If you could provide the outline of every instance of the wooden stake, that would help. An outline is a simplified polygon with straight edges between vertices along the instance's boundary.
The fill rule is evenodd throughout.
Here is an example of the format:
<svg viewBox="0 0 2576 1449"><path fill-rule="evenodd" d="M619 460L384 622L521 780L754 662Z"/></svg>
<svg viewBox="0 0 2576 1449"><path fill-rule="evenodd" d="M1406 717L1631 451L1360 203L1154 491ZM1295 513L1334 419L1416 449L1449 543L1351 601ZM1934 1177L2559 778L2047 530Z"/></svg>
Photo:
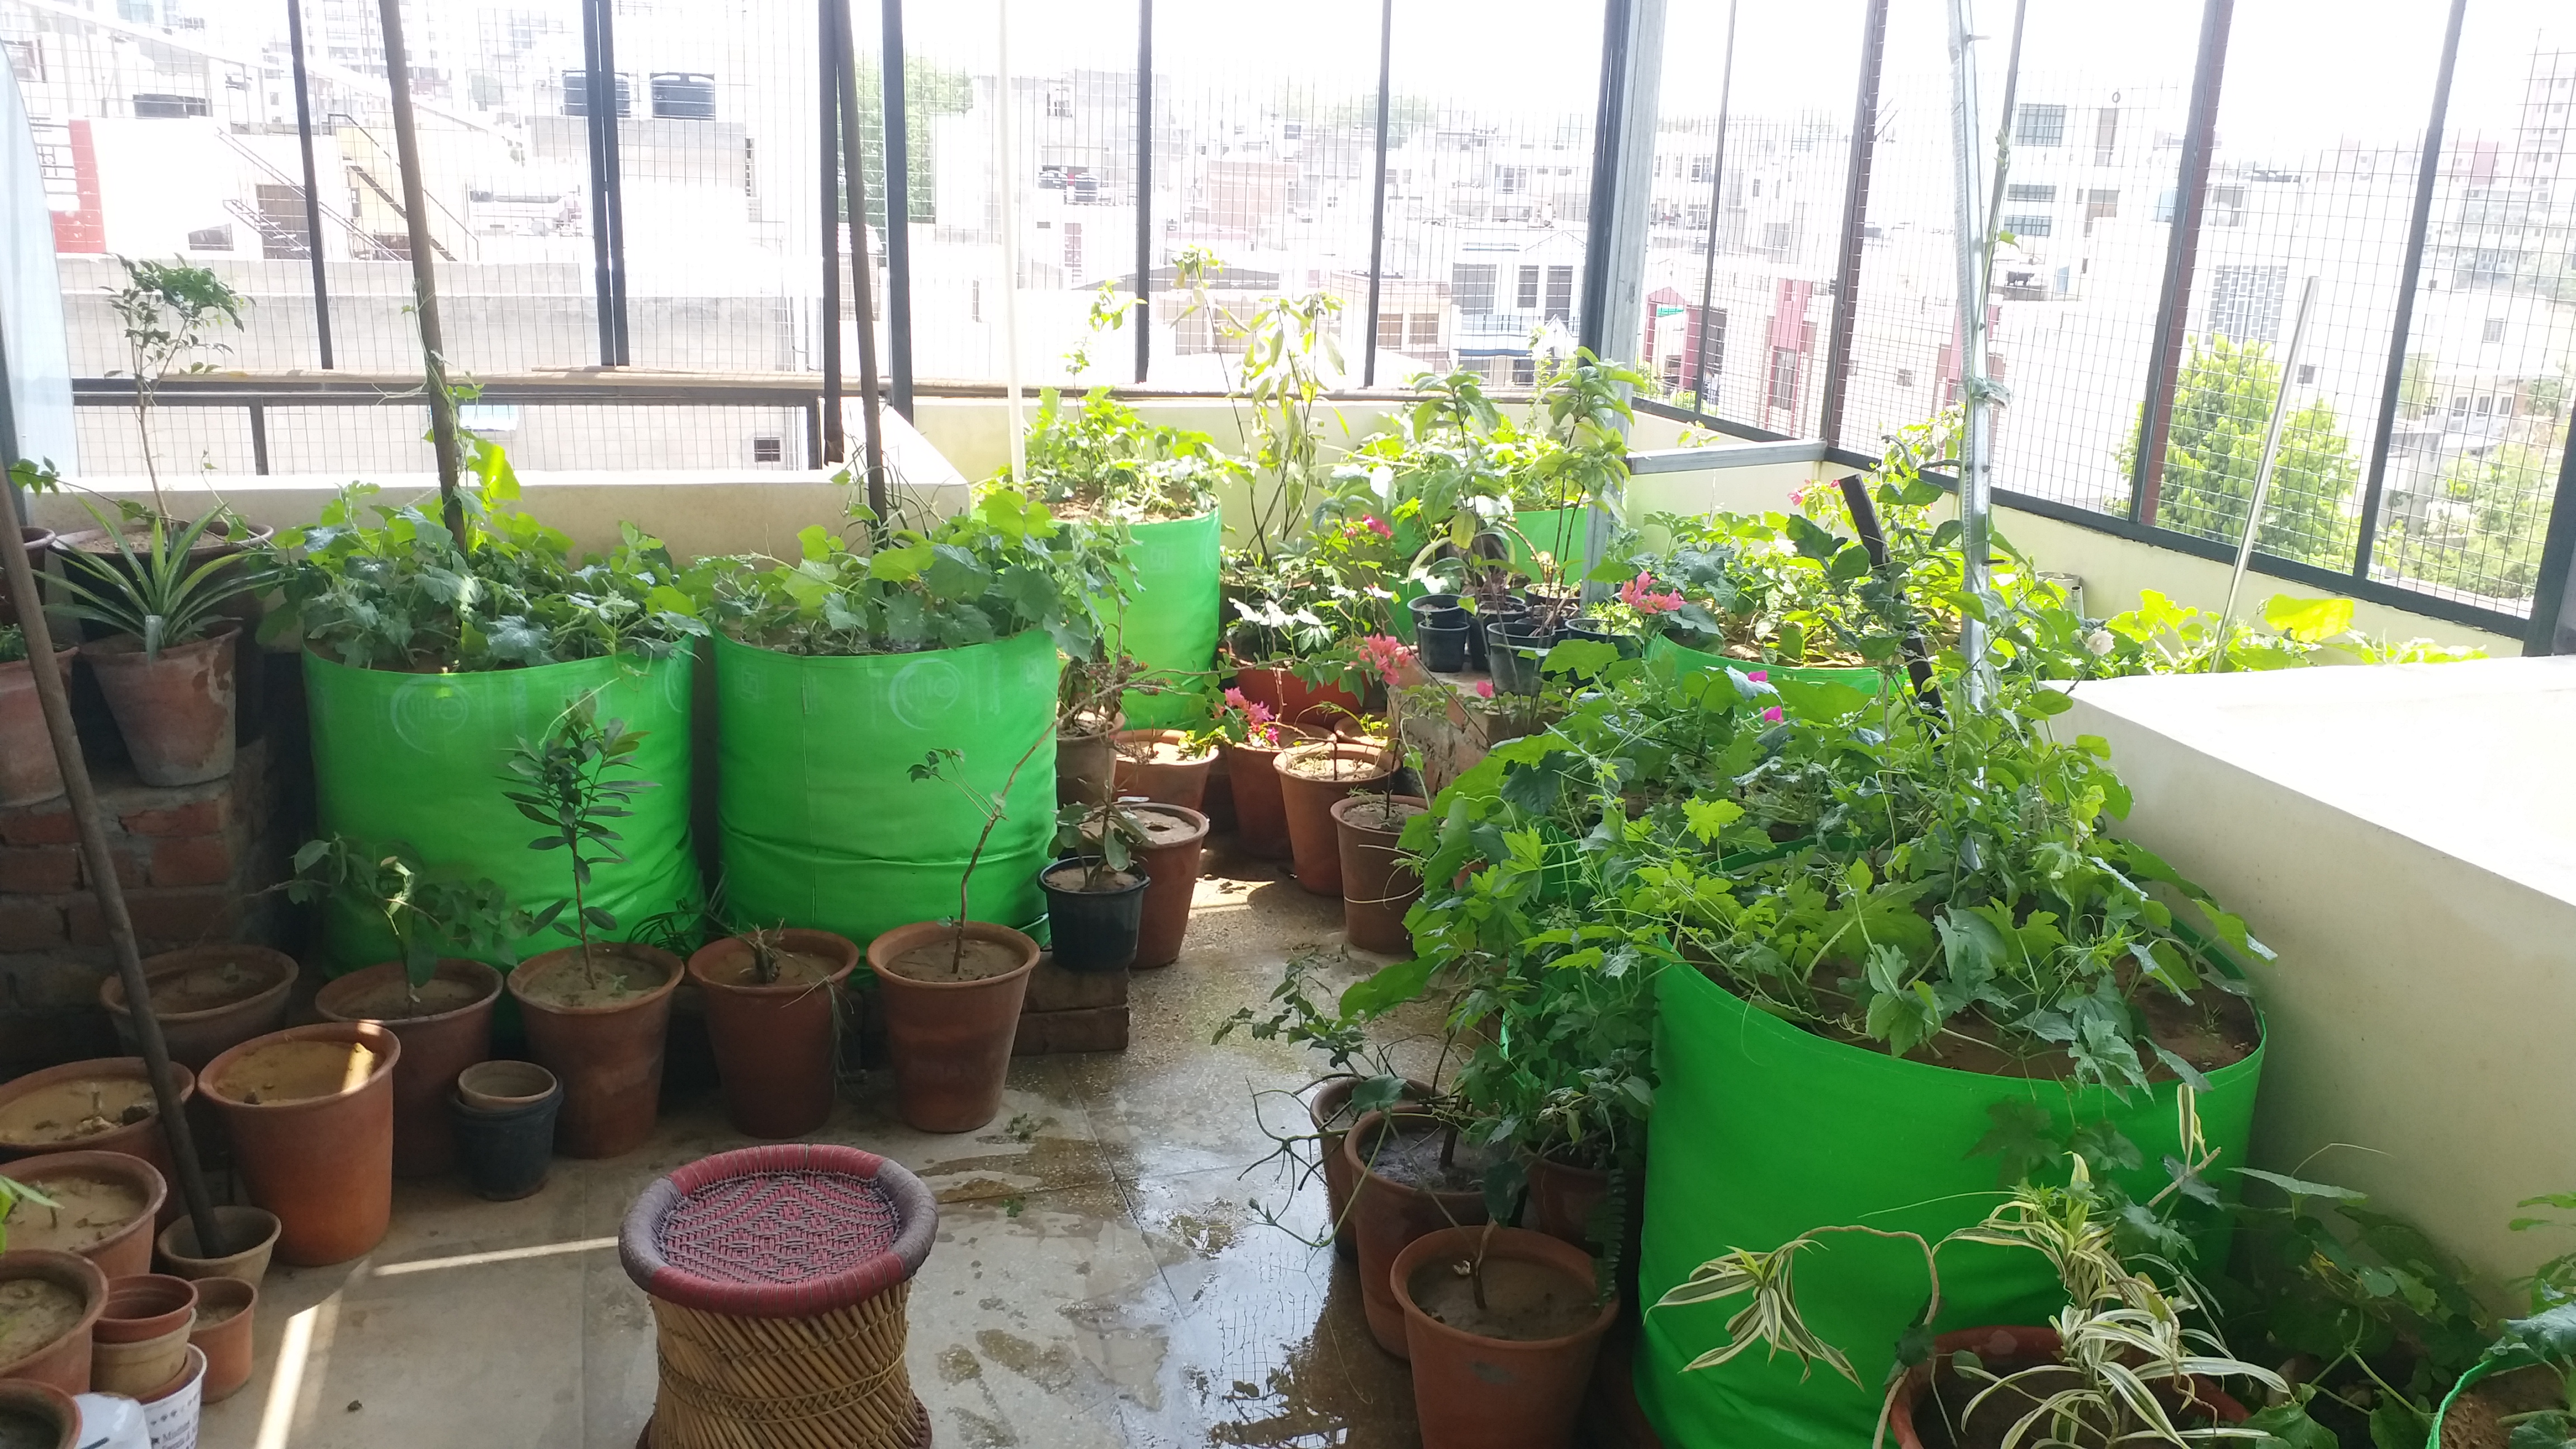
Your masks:
<svg viewBox="0 0 2576 1449"><path fill-rule="evenodd" d="M430 236L399 0L379 0L380 23L388 76L418 323L424 354L424 371L431 413L432 437L439 472L443 522L461 551L467 539L460 493L460 442L454 400L448 390L432 259L435 244Z"/></svg>

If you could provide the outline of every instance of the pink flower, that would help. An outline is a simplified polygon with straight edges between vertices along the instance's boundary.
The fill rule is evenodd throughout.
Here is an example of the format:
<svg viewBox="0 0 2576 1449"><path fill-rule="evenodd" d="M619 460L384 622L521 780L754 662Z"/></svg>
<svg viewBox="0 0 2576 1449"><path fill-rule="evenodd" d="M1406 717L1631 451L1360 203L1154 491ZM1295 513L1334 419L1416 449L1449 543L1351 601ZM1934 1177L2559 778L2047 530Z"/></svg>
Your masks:
<svg viewBox="0 0 2576 1449"><path fill-rule="evenodd" d="M1397 639L1383 635L1369 635L1361 643L1361 651L1366 664L1390 687L1399 685L1398 670L1412 658L1410 650Z"/></svg>
<svg viewBox="0 0 2576 1449"><path fill-rule="evenodd" d="M1685 598L1677 591L1656 592L1652 587L1653 582L1649 574L1642 572L1632 580L1620 587L1619 596L1622 603L1644 615L1650 615L1673 611L1682 607Z"/></svg>
<svg viewBox="0 0 2576 1449"><path fill-rule="evenodd" d="M1761 683L1767 681L1767 671L1761 670L1748 672L1746 677L1750 682Z"/></svg>
<svg viewBox="0 0 2576 1449"><path fill-rule="evenodd" d="M1364 517L1363 522L1367 529L1382 539L1389 539L1392 535L1391 525L1376 516L1372 515Z"/></svg>
<svg viewBox="0 0 2576 1449"><path fill-rule="evenodd" d="M1793 506L1803 508L1807 491L1803 488L1792 490L1788 496Z"/></svg>
<svg viewBox="0 0 2576 1449"><path fill-rule="evenodd" d="M1781 707L1776 706L1765 709L1760 717L1767 723L1781 723L1784 719L1784 711Z"/></svg>
<svg viewBox="0 0 2576 1449"><path fill-rule="evenodd" d="M1248 722L1255 727L1267 726L1275 721L1276 717L1275 711L1268 705L1258 702L1246 702L1244 709Z"/></svg>
<svg viewBox="0 0 2576 1449"><path fill-rule="evenodd" d="M1476 685L1476 693L1480 698L1489 699L1494 697L1495 691L1493 683L1489 680L1479 680Z"/></svg>
<svg viewBox="0 0 2576 1449"><path fill-rule="evenodd" d="M1230 708L1240 711L1247 709L1247 698L1239 687L1229 687L1223 691L1223 699Z"/></svg>

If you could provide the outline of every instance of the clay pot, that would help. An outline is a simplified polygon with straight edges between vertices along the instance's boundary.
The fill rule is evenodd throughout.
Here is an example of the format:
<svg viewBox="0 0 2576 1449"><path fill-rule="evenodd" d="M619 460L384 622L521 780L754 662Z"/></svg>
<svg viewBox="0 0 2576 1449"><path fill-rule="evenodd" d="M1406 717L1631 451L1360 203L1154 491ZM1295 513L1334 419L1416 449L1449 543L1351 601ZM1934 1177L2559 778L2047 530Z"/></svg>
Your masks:
<svg viewBox="0 0 2576 1449"><path fill-rule="evenodd" d="M878 984L896 1082L898 1113L914 1130L949 1133L973 1131L989 1123L999 1111L1027 984L1040 950L1027 935L997 924L969 921L964 928L967 937L1005 947L1017 956L1017 965L1000 975L967 982L916 981L894 973L889 964L915 948L946 940L953 927L937 922L908 925L879 935L867 947L868 962Z"/></svg>
<svg viewBox="0 0 2576 1449"><path fill-rule="evenodd" d="M79 1139L51 1144L0 1137L0 1162L73 1150L119 1152L150 1162L166 1181L175 1173L173 1153L161 1128L156 1109L154 1115ZM0 1118L7 1117L11 1105L59 1084L109 1083L144 1087L144 1103L150 1104L148 1069L140 1056L88 1060L40 1070L0 1085ZM174 1087L183 1104L195 1095L195 1075L189 1069L173 1062Z"/></svg>
<svg viewBox="0 0 2576 1449"><path fill-rule="evenodd" d="M1362 1117L1340 1144L1353 1185L1349 1217L1355 1237L1364 1311L1373 1336L1384 1350L1399 1357L1408 1356L1405 1317L1392 1289L1390 1276L1395 1259L1414 1239L1446 1227L1483 1224L1488 1218L1481 1190L1431 1192L1391 1180L1370 1169L1371 1154L1391 1123L1387 1113L1373 1112ZM1391 1121L1398 1131L1442 1131L1441 1123L1428 1115L1399 1113Z"/></svg>
<svg viewBox="0 0 2576 1449"><path fill-rule="evenodd" d="M466 1003L418 1015L390 1017L370 1013L393 1002L408 1006L403 963L381 963L325 983L315 999L315 1010L328 1021L376 1021L401 1039L403 1049L393 1080L394 1108L393 1170L397 1176L416 1177L444 1173L455 1164L455 1144L445 1116L445 1099L460 1071L490 1057L493 1013L504 984L500 973L488 964L449 957L436 963L431 986L447 984L471 994Z"/></svg>
<svg viewBox="0 0 2576 1449"><path fill-rule="evenodd" d="M1537 1230L1580 1248L1591 1246L1590 1223L1610 1195L1611 1175L1608 1171L1565 1164L1541 1155L1526 1159L1530 1219Z"/></svg>
<svg viewBox="0 0 2576 1449"><path fill-rule="evenodd" d="M1327 728L1342 718L1356 718L1365 708L1365 700L1338 684L1318 688L1308 685L1289 668L1272 666L1240 667L1235 681L1247 700L1270 706L1279 720L1287 724Z"/></svg>
<svg viewBox="0 0 2576 1449"><path fill-rule="evenodd" d="M1353 946L1378 953L1411 956L1413 947L1403 919L1422 891L1422 882L1397 848L1405 819L1427 812L1427 803L1418 796L1352 794L1330 805L1340 866L1347 941ZM1396 817L1392 825L1377 822L1390 812Z"/></svg>
<svg viewBox="0 0 2576 1449"><path fill-rule="evenodd" d="M1374 742L1335 740L1304 745L1281 753L1273 763L1281 791L1295 876L1301 886L1317 894L1337 896L1342 892L1341 863L1332 806L1359 788L1383 789L1398 764L1391 751ZM1324 769L1329 762L1331 770L1318 776L1300 772L1309 769Z"/></svg>
<svg viewBox="0 0 2576 1449"><path fill-rule="evenodd" d="M194 946L149 957L142 962L148 987L171 1059L197 1070L234 1045L274 1030L283 1017L299 968L293 958L267 947L244 944ZM101 983L100 1000L112 1019L121 1047L130 1054L140 1050L127 1009L122 976L111 972Z"/></svg>
<svg viewBox="0 0 2576 1449"><path fill-rule="evenodd" d="M93 1326L92 1390L138 1397L162 1385L184 1365L198 1298L194 1282L164 1275L146 1274L110 1280L107 1306Z"/></svg>
<svg viewBox="0 0 2576 1449"><path fill-rule="evenodd" d="M227 1398L248 1383L253 1367L253 1321L257 1298L256 1285L239 1279L219 1277L199 1281L196 1318L187 1341L202 1351L207 1362L203 1401L211 1403Z"/></svg>
<svg viewBox="0 0 2576 1449"><path fill-rule="evenodd" d="M1236 828L1234 794L1231 776L1231 760L1224 743L1220 740L1217 760L1209 772L1199 811L1208 818L1212 832L1232 834Z"/></svg>
<svg viewBox="0 0 2576 1449"><path fill-rule="evenodd" d="M53 1438L31 1442L30 1449L74 1449L82 1422L78 1407L66 1391L44 1383L14 1379L0 1381L0 1410L51 1426Z"/></svg>
<svg viewBox="0 0 2576 1449"><path fill-rule="evenodd" d="M162 647L157 658L148 658L138 637L119 634L86 646L91 668L126 744L135 771L145 784L165 788L225 778L234 767L236 620L218 620L196 641Z"/></svg>
<svg viewBox="0 0 2576 1449"><path fill-rule="evenodd" d="M0 808L12 808L46 802L64 794L65 787L53 746L45 726L31 661L23 659L0 664ZM77 646L60 650L53 656L56 673L68 686L71 664L79 652Z"/></svg>
<svg viewBox="0 0 2576 1449"><path fill-rule="evenodd" d="M200 1251L194 1217L183 1215L161 1231L157 1243L157 1261L163 1270L175 1276L199 1281L222 1277L239 1279L255 1286L262 1283L283 1225L275 1214L258 1207L226 1205L212 1209L229 1251L220 1256L206 1256Z"/></svg>
<svg viewBox="0 0 2576 1449"><path fill-rule="evenodd" d="M1212 826L1206 815L1179 805L1151 804L1134 808L1146 830L1150 842L1136 853L1139 867L1148 878L1133 968L1146 969L1167 966L1179 958L1188 926L1205 842Z"/></svg>
<svg viewBox="0 0 2576 1449"><path fill-rule="evenodd" d="M561 1088L551 1073L532 1063L509 1060L492 1060L461 1072L456 1087L456 1100L470 1110L486 1112L515 1110L539 1103L555 1095Z"/></svg>
<svg viewBox="0 0 2576 1449"><path fill-rule="evenodd" d="M687 974L703 988L705 1016L718 1066L727 1113L736 1128L749 1136L777 1139L802 1136L822 1126L835 1101L837 1004L841 985L860 960L859 947L844 936L818 930L788 929L775 933L780 949L826 962L824 978L760 984L754 979L755 952L742 936L708 943L688 959Z"/></svg>
<svg viewBox="0 0 2576 1449"><path fill-rule="evenodd" d="M1351 1095L1365 1079L1354 1074L1325 1079L1308 1098L1310 1118L1319 1140L1320 1162L1327 1195L1328 1220L1333 1224L1336 1251L1345 1259L1356 1259L1357 1243L1347 1212L1354 1175L1352 1166L1340 1147L1353 1122L1348 1108ZM1431 1099L1434 1094L1429 1085L1407 1078L1399 1101L1414 1105Z"/></svg>
<svg viewBox="0 0 2576 1449"><path fill-rule="evenodd" d="M1123 710L1104 723L1094 715L1060 723L1057 733L1057 800L1059 805L1074 803L1096 804L1104 801L1115 777L1117 735L1125 727ZM1070 727L1081 725L1095 726L1087 730Z"/></svg>
<svg viewBox="0 0 2576 1449"><path fill-rule="evenodd" d="M84 1150L48 1154L16 1164L7 1175L56 1197L65 1195L47 1186L68 1179L110 1182L124 1187L142 1202L136 1216L87 1245L71 1250L96 1263L109 1279L149 1273L153 1238L156 1216L168 1198L167 1182L151 1164L124 1153ZM10 1215L11 1239L31 1248L49 1246L41 1240L31 1240L32 1214L41 1211L23 1204Z"/></svg>
<svg viewBox="0 0 2576 1449"><path fill-rule="evenodd" d="M649 987L598 1005L565 1005L538 998L549 991L574 986L584 968L579 947L546 952L519 964L508 976L509 993L522 1005L531 1056L561 1081L565 1095L557 1126L557 1151L575 1158L612 1158L639 1147L651 1136L656 1120L672 996L685 974L684 962L667 952L631 943L596 943L591 949L600 973L631 975L642 967L660 971L660 980Z"/></svg>
<svg viewBox="0 0 2576 1449"><path fill-rule="evenodd" d="M1595 1272L1591 1257L1547 1235L1511 1228L1455 1228L1426 1233L1409 1244L1393 1261L1389 1281L1402 1310L1423 1449L1569 1449L1602 1338L1618 1315L1618 1299L1612 1294L1577 1331L1554 1338L1524 1340L1488 1337L1452 1326L1427 1314L1415 1297L1416 1281L1433 1282L1481 1254L1490 1298L1508 1292L1589 1303L1595 1299Z"/></svg>
<svg viewBox="0 0 2576 1449"><path fill-rule="evenodd" d="M1189 732L1171 729L1122 730L1115 737L1118 749L1115 765L1115 789L1120 798L1137 797L1156 803L1178 805L1196 811L1203 801L1207 776L1217 756L1211 747L1194 756L1188 755ZM1166 747L1180 759L1161 759Z"/></svg>
<svg viewBox="0 0 2576 1449"><path fill-rule="evenodd" d="M109 1299L108 1280L95 1263L77 1254L34 1249L13 1249L0 1254L0 1284L22 1279L40 1279L68 1289L82 1300L83 1312L61 1334L14 1360L0 1363L0 1380L26 1380L70 1395L89 1391L93 1354L92 1332Z"/></svg>
<svg viewBox="0 0 2576 1449"><path fill-rule="evenodd" d="M1283 802L1274 763L1276 757L1287 749L1316 741L1314 732L1280 725L1276 731L1282 741L1279 745L1221 742L1219 748L1232 790L1237 848L1262 859L1284 859L1292 853Z"/></svg>
<svg viewBox="0 0 2576 1449"><path fill-rule="evenodd" d="M1949 1375L1949 1356L1964 1349L1977 1355L1987 1369L2000 1375L2057 1359L2061 1343L2054 1328L2035 1326L1977 1327L1936 1336L1931 1357L1909 1369L1897 1387L1888 1411L1890 1436L1901 1449L1924 1449L1924 1441L1915 1428L1915 1408L1937 1371ZM2194 1378L2194 1395L2221 1425L2241 1424L2250 1412L2209 1379ZM2007 1424L2027 1409L2026 1405L2001 1421ZM1959 1385L1964 1395L1984 1386ZM2151 1385L2164 1398L2164 1385ZM2169 1412L2177 1401L2167 1400Z"/></svg>
<svg viewBox="0 0 2576 1449"><path fill-rule="evenodd" d="M401 1039L373 1022L330 1022L289 1028L243 1043L214 1060L201 1076L202 1089L221 1115L234 1147L236 1167L253 1201L281 1219L275 1256L295 1266L321 1266L347 1261L372 1249L385 1235L390 1219L395 1072L402 1052ZM333 1087L319 1080L309 1083L314 1095L289 1094L263 1101L250 1100L261 1088L254 1078L283 1049L362 1047L374 1056L362 1078Z"/></svg>

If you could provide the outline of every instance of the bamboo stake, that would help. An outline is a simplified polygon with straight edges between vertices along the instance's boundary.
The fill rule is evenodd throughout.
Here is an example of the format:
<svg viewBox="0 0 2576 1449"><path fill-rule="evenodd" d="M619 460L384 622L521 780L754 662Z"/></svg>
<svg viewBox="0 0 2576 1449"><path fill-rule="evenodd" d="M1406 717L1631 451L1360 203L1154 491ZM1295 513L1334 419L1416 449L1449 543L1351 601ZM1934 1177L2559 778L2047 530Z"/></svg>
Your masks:
<svg viewBox="0 0 2576 1449"><path fill-rule="evenodd" d="M467 538L460 492L460 441L454 399L448 390L432 259L433 243L429 230L409 73L400 12L400 0L379 0L380 22L388 76L418 322L424 353L424 370L431 413L432 439L439 472L443 522L460 550L465 549ZM613 114L605 123L615 125Z"/></svg>

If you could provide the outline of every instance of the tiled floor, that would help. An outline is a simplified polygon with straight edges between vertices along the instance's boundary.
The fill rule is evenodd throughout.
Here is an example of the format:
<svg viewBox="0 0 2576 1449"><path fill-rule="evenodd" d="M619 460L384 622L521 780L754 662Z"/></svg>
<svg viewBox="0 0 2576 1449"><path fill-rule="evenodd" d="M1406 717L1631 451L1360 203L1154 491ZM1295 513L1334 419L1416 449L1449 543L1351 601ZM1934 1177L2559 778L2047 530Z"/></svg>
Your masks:
<svg viewBox="0 0 2576 1449"><path fill-rule="evenodd" d="M1308 895L1270 866L1211 854L1183 960L1133 984L1134 1046L1122 1055L1021 1059L993 1126L974 1135L928 1136L903 1128L872 1078L819 1138L853 1143L899 1160L923 1176L943 1204L938 1245L911 1290L909 1368L942 1447L1409 1446L1417 1443L1405 1368L1374 1347L1347 1267L1262 1219L1255 1200L1310 1238L1325 1222L1319 1182L1294 1190L1271 1167L1254 1094L1303 1086L1314 1067L1291 1048L1235 1040L1211 1046L1214 1027L1239 1006L1262 1002L1301 943L1339 944L1339 904ZM676 1165L739 1144L713 1098L669 1103L653 1144L625 1159L560 1162L536 1197L508 1205L475 1200L454 1182L403 1184L390 1237L372 1255L328 1269L272 1268L259 1306L259 1362L241 1394L208 1408L202 1441L211 1449L627 1449L652 1408L655 1354L644 1295L625 1278L612 1236L640 1187ZM1303 1123L1302 1109L1282 1095L1259 1107L1282 1131Z"/></svg>

